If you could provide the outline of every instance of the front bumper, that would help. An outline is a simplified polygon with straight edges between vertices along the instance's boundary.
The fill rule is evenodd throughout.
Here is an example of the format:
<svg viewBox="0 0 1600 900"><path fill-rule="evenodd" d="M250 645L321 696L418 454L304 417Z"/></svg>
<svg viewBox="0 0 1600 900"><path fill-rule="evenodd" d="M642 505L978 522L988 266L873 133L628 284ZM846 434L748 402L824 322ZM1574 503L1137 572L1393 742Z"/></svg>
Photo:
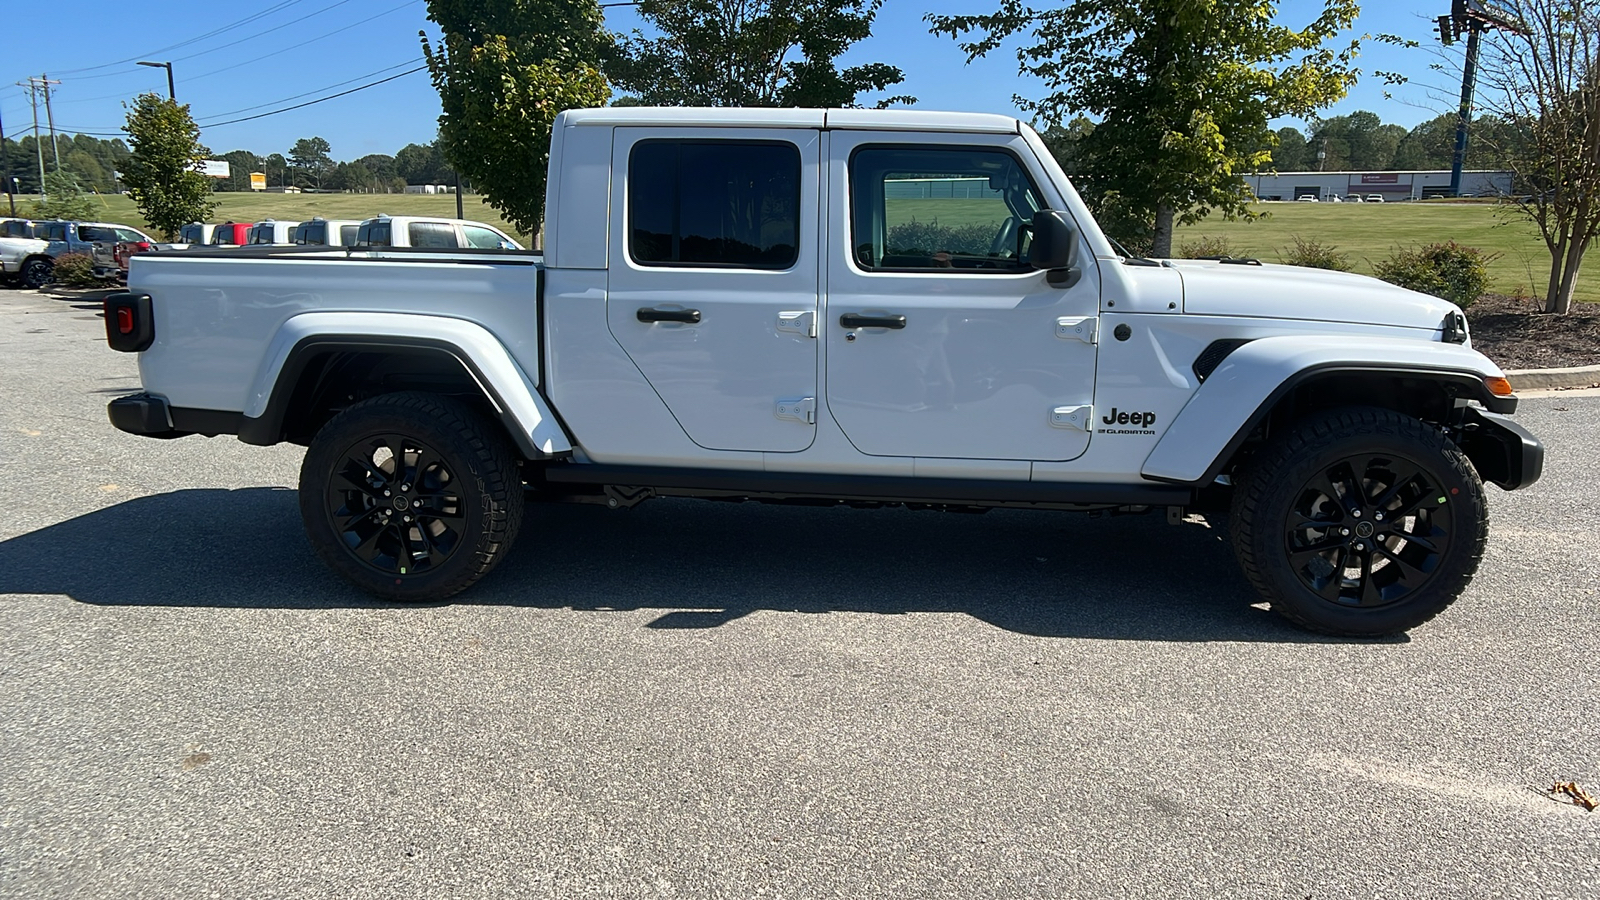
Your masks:
<svg viewBox="0 0 1600 900"><path fill-rule="evenodd" d="M1506 490L1513 490L1531 485L1542 476L1544 448L1541 442L1522 426L1503 415L1466 406L1463 420L1455 430L1454 439L1471 461L1482 478Z"/></svg>

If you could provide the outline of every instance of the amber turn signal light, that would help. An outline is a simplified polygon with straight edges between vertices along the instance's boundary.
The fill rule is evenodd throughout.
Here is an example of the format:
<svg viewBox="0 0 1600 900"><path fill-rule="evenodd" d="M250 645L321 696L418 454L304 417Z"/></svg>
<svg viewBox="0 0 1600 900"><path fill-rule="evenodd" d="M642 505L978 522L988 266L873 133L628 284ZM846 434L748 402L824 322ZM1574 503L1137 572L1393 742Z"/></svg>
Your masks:
<svg viewBox="0 0 1600 900"><path fill-rule="evenodd" d="M1484 377L1483 381L1493 396L1511 396L1514 392L1512 385L1505 377Z"/></svg>

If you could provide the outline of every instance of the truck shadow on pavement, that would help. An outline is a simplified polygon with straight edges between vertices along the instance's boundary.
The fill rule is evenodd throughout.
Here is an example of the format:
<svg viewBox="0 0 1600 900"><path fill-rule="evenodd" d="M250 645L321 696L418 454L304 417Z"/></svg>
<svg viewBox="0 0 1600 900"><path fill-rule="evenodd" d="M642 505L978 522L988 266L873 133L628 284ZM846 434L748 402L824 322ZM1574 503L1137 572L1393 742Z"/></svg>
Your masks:
<svg viewBox="0 0 1600 900"><path fill-rule="evenodd" d="M483 581L447 603L593 611L661 610L647 628L712 629L754 612L963 613L1006 630L1035 636L1187 641L1332 642L1295 628L1259 607L1221 538L1201 525L1168 526L1159 515L1092 519L1082 514L1010 511L971 515L899 510L862 510L663 500L622 512L568 505L531 505L513 554ZM184 490L138 498L0 542L0 594L59 594L93 605L305 609L382 608L429 610L379 601L344 584L314 559L301 530L295 490L273 488Z"/></svg>

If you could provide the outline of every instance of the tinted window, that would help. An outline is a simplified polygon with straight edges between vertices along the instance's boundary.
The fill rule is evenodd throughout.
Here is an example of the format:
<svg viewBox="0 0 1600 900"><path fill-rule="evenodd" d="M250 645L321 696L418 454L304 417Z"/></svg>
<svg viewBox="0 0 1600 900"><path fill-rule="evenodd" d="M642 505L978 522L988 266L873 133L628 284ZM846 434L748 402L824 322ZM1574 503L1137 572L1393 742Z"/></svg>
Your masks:
<svg viewBox="0 0 1600 900"><path fill-rule="evenodd" d="M720 265L753 268L787 268L798 259L800 160L798 148L788 143L661 141L647 141L633 147L629 170L629 229L633 259L646 264Z"/></svg>
<svg viewBox="0 0 1600 900"><path fill-rule="evenodd" d="M148 241L147 237L131 229L125 228L117 228L115 230L118 240L122 241L139 242Z"/></svg>
<svg viewBox="0 0 1600 900"><path fill-rule="evenodd" d="M352 245L356 242L360 225L344 225L340 226L341 246L348 246Z"/></svg>
<svg viewBox="0 0 1600 900"><path fill-rule="evenodd" d="M851 159L851 200L856 263L866 269L939 269L1013 271L1025 268L1031 218L1041 207L1036 189L1014 156L1003 151L978 148L933 149L900 147L861 149Z"/></svg>
<svg viewBox="0 0 1600 900"><path fill-rule="evenodd" d="M62 241L66 240L66 223L48 223L43 226L43 239L50 241Z"/></svg>
<svg viewBox="0 0 1600 900"><path fill-rule="evenodd" d="M97 226L79 226L78 231L79 240L90 242L96 242L113 241L117 239L114 231L109 228Z"/></svg>
<svg viewBox="0 0 1600 900"><path fill-rule="evenodd" d="M415 222L408 224L408 235L410 247L441 248L457 248L457 240L454 227L446 223Z"/></svg>
<svg viewBox="0 0 1600 900"><path fill-rule="evenodd" d="M195 243L200 242L203 234L203 227L200 225L187 225L182 228L180 232L180 242L185 243Z"/></svg>
<svg viewBox="0 0 1600 900"><path fill-rule="evenodd" d="M391 235L392 231L390 222L375 222L361 225L358 244L364 246L386 247L391 245Z"/></svg>
<svg viewBox="0 0 1600 900"><path fill-rule="evenodd" d="M218 227L213 236L212 244L217 245L237 245L237 233L239 226L229 224Z"/></svg>
<svg viewBox="0 0 1600 900"><path fill-rule="evenodd" d="M300 244L313 244L320 245L326 243L326 226L323 222L297 225L295 243Z"/></svg>
<svg viewBox="0 0 1600 900"><path fill-rule="evenodd" d="M505 240L501 235L485 227L467 225L463 225L462 229L467 245L472 248L489 249L498 249L502 247Z"/></svg>

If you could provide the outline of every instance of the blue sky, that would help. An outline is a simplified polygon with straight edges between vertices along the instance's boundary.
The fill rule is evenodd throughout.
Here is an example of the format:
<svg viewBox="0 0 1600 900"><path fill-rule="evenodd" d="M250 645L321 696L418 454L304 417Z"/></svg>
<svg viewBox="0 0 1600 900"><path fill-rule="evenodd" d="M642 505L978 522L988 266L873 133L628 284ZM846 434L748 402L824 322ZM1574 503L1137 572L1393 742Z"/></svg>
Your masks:
<svg viewBox="0 0 1600 900"><path fill-rule="evenodd" d="M439 101L423 71L357 93L289 112L231 124L221 123L299 104L420 66L419 30L430 29L423 0L233 0L227 3L145 1L131 6L83 8L83 28L75 28L54 3L7 3L6 33L37 36L31 40L9 40L0 61L0 118L13 140L33 125L27 92L12 83L45 73L62 84L51 87L56 128L115 136L125 116L120 101L146 91L166 92L165 70L135 66L137 60L173 61L178 95L202 125L202 140L217 153L247 148L259 153L284 152L299 138L317 135L329 140L336 160L396 151L406 143L431 141L435 133ZM1005 52L968 66L952 39L928 35L923 13L986 12L994 0L886 0L872 37L851 50L844 62L882 61L902 67L908 77L896 93L914 94L921 108L1014 113L1013 94L1038 94L1037 86L1018 78L1013 55ZM1329 114L1368 108L1387 121L1410 126L1437 113L1445 103L1416 86L1389 100L1373 70L1404 71L1425 81L1430 55L1368 43L1359 62L1366 74L1351 95ZM1355 33L1397 33L1425 43L1432 42L1431 18L1448 10L1448 0L1391 0L1366 3ZM1321 7L1315 0L1284 0L1281 17L1289 24L1305 24ZM608 26L626 32L640 23L630 7L606 9ZM209 33L257 14L256 20L206 38Z"/></svg>

